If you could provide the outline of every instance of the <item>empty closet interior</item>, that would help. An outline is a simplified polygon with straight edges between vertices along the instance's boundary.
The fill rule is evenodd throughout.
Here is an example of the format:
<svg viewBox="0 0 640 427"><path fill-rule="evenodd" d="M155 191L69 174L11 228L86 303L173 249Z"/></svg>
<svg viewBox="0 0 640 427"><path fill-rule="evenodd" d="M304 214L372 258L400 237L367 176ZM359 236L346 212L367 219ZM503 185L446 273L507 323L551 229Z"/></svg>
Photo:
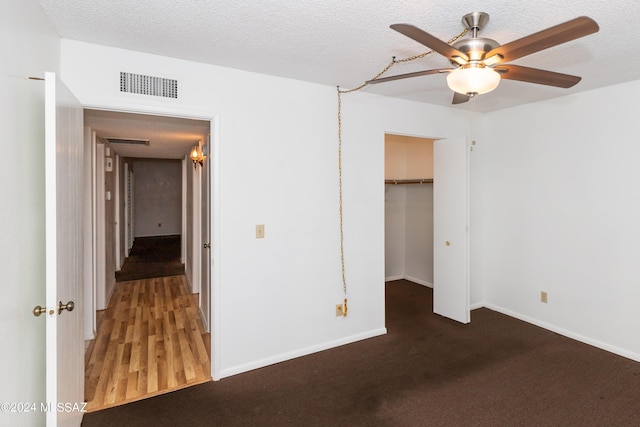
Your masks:
<svg viewBox="0 0 640 427"><path fill-rule="evenodd" d="M386 281L406 279L419 284L432 287L433 277L433 139L392 134L385 134L385 271Z"/></svg>

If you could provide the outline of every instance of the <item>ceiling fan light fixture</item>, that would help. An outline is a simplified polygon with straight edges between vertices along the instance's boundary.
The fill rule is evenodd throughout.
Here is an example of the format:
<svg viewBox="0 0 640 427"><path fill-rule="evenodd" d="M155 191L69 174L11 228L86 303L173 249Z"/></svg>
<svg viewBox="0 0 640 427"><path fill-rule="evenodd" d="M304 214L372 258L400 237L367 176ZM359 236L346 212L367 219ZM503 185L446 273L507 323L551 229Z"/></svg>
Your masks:
<svg viewBox="0 0 640 427"><path fill-rule="evenodd" d="M501 79L500 74L491 68L487 67L461 67L450 72L447 77L447 83L450 89L459 93L472 96L487 93L495 89L499 84Z"/></svg>
<svg viewBox="0 0 640 427"><path fill-rule="evenodd" d="M456 55L455 55L451 57L451 60L458 64L458 65L463 66L467 64L468 62L466 59Z"/></svg>

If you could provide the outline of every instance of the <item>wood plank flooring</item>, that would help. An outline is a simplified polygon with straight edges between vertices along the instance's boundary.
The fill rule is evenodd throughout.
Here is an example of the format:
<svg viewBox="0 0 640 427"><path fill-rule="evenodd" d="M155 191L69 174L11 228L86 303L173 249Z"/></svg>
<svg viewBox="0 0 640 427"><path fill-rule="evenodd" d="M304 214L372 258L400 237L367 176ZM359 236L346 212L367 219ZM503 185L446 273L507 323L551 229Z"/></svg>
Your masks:
<svg viewBox="0 0 640 427"><path fill-rule="evenodd" d="M117 283L108 308L99 313L97 338L90 343L85 356L85 397L88 411L94 411L149 397L211 380L210 367L210 335L204 331L198 308L198 294L189 294L184 275L179 275Z"/></svg>

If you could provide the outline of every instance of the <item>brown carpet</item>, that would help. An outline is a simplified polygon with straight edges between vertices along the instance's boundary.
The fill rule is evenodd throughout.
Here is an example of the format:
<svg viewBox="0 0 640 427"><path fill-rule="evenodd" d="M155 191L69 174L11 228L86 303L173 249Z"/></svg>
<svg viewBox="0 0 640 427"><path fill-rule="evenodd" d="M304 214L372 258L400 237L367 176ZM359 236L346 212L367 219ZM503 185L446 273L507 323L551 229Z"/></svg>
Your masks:
<svg viewBox="0 0 640 427"><path fill-rule="evenodd" d="M119 407L84 415L83 426L464 426L640 426L640 364L487 309L473 310L471 324L462 325L431 313L432 293L430 289L404 281L387 283L387 320L388 334L253 371Z"/></svg>
<svg viewBox="0 0 640 427"><path fill-rule="evenodd" d="M115 273L117 282L178 275L184 273L185 265L180 262L181 248L181 236L171 235L169 236L145 237L136 237L129 255L125 260L121 269Z"/></svg>

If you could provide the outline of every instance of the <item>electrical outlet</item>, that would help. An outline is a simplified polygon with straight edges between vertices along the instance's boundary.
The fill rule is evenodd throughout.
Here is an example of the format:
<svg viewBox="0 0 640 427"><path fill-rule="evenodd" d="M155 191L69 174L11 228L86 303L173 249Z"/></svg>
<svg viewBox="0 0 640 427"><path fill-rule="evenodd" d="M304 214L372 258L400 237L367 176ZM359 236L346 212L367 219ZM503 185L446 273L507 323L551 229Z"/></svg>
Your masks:
<svg viewBox="0 0 640 427"><path fill-rule="evenodd" d="M548 295L546 291L541 291L540 296L540 301L543 303L547 303L548 301Z"/></svg>
<svg viewBox="0 0 640 427"><path fill-rule="evenodd" d="M265 234L264 228L264 224L259 224L257 225L256 226L256 238L264 238Z"/></svg>
<svg viewBox="0 0 640 427"><path fill-rule="evenodd" d="M341 304L337 304L336 307L336 317L340 317L343 316L343 305Z"/></svg>

